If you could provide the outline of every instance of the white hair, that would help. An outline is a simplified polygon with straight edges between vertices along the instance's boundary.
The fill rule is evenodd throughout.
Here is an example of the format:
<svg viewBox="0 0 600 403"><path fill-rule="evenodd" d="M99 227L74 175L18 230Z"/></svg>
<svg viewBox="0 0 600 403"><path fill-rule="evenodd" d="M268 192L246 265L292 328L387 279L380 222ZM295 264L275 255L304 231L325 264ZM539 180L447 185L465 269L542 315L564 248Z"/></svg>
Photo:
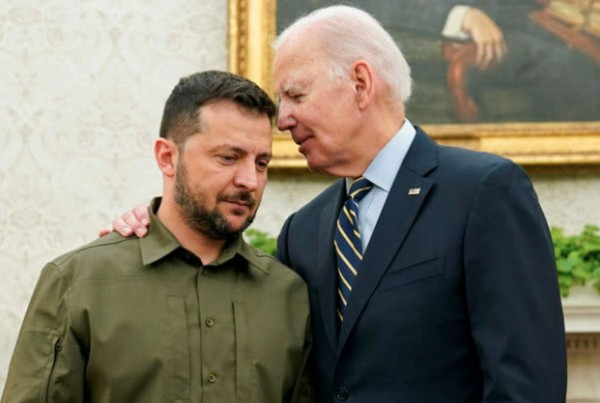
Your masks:
<svg viewBox="0 0 600 403"><path fill-rule="evenodd" d="M362 10L354 7L342 5L336 5L318 9L305 16L301 17L284 30L275 41L275 51L287 39L310 27L316 27L314 31L321 40L324 52L331 58L332 67L329 73L333 76L348 77L350 65L359 59L363 59L369 62L382 81L388 85L390 90L389 97L393 105L403 106L410 99L412 82L410 68L399 47L391 36L372 15Z"/></svg>

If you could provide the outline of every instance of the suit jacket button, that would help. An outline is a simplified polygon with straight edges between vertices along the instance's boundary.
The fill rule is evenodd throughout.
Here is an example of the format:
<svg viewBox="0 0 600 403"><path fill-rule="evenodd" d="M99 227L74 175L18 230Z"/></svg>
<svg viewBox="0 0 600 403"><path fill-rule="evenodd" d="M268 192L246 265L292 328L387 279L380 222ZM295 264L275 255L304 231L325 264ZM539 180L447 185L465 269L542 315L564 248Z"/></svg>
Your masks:
<svg viewBox="0 0 600 403"><path fill-rule="evenodd" d="M338 400L343 401L347 399L349 395L349 391L346 388L342 387L340 388L339 388L337 392L336 397Z"/></svg>

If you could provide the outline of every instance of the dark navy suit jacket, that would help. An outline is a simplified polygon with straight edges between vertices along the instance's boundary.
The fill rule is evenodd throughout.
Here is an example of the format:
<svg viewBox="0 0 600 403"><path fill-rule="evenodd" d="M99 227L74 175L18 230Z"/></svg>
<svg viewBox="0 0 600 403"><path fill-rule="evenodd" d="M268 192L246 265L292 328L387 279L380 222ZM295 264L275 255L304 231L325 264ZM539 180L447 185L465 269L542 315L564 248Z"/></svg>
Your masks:
<svg viewBox="0 0 600 403"><path fill-rule="evenodd" d="M551 239L546 222L530 180L521 167L499 156L437 145L418 128L417 134L397 175L367 249L339 333L336 324L336 261L332 242L334 227L345 193L344 180L339 180L286 220L278 240L278 258L302 275L309 285L314 331L313 370L317 402L340 401L373 403L452 402L517 402L564 403L566 393L566 353L564 327ZM409 189L420 189L417 195L409 194Z"/></svg>

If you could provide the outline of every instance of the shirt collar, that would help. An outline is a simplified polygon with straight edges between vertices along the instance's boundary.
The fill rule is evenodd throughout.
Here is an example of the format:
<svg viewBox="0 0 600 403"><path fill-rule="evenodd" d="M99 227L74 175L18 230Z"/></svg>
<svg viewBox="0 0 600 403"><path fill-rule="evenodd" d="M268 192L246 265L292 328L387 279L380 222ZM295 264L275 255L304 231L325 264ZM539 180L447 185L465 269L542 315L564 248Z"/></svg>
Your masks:
<svg viewBox="0 0 600 403"><path fill-rule="evenodd" d="M218 258L208 265L213 267L222 265L237 257L241 258L248 262L252 266L268 274L269 272L259 260L259 256L263 254L246 243L241 235L236 237L230 242L225 247Z"/></svg>
<svg viewBox="0 0 600 403"><path fill-rule="evenodd" d="M396 175L405 157L416 134L416 130L409 120L405 119L404 123L398 131L386 145L381 149L367 168L363 175L367 179L376 186L389 193ZM350 178L346 178L346 190L348 191L354 179Z"/></svg>
<svg viewBox="0 0 600 403"><path fill-rule="evenodd" d="M185 249L175 237L158 218L156 214L162 199L161 197L157 197L152 200L149 208L150 222L149 230L147 236L140 239L140 245L143 265L150 265L167 256L179 250ZM240 234L227 244L217 259L209 264L212 266L219 266L239 256L250 263L254 266L268 274L268 271L259 264L256 251L248 245L243 239Z"/></svg>
<svg viewBox="0 0 600 403"><path fill-rule="evenodd" d="M162 199L159 197L152 199L149 209L150 221L148 235L140 239L140 246L143 264L146 266L152 264L182 247L181 245L173 235L157 217L155 213L160 205Z"/></svg>

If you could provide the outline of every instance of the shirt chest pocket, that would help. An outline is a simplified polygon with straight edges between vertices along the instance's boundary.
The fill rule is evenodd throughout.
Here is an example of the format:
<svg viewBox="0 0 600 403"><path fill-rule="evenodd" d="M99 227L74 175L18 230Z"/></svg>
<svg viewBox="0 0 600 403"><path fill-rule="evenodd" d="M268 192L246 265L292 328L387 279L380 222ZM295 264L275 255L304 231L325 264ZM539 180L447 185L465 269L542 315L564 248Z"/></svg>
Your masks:
<svg viewBox="0 0 600 403"><path fill-rule="evenodd" d="M171 380L170 380L175 402L185 402L190 400L190 375L191 371L190 362L189 342L188 337L185 308L185 304L183 298L177 297L168 297L169 323L164 324L168 330L168 339L170 344L172 368Z"/></svg>
<svg viewBox="0 0 600 403"><path fill-rule="evenodd" d="M236 344L236 394L237 402L250 402L255 403L288 401L282 396L290 396L301 366L302 356L305 344L306 326L308 319L308 304L303 305L306 309L294 306L282 293L271 294L266 290L248 291L242 295L238 294L233 300Z"/></svg>

